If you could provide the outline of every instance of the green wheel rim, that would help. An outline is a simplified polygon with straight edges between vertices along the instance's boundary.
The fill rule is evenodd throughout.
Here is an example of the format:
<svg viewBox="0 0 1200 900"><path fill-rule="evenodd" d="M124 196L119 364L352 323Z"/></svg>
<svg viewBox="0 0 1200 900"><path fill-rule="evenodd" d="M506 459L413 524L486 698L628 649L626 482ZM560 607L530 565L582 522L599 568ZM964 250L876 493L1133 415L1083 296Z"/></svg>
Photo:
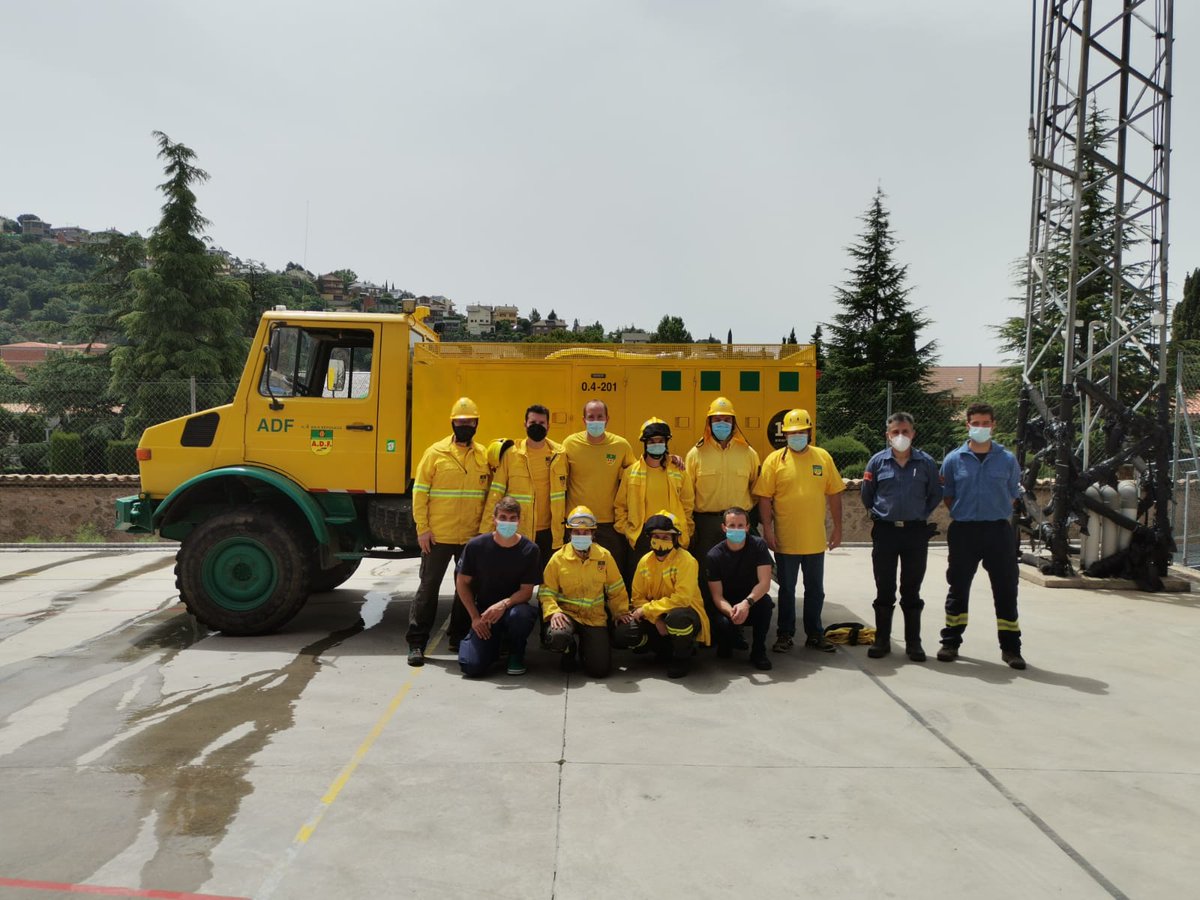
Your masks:
<svg viewBox="0 0 1200 900"><path fill-rule="evenodd" d="M246 537L232 537L217 544L204 560L202 575L203 586L208 596L219 606L230 611L241 612L253 610L265 604L273 594L278 584L279 576L274 558L260 542Z"/></svg>

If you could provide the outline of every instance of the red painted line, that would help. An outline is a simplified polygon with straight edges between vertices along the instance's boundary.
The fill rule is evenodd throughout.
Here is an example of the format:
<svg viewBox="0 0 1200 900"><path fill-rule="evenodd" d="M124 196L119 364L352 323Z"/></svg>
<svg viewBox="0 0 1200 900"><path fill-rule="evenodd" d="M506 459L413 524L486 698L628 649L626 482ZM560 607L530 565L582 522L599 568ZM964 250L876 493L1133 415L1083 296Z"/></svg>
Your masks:
<svg viewBox="0 0 1200 900"><path fill-rule="evenodd" d="M124 897L155 898L159 900L248 900L248 898L183 892L156 890L146 890L117 887L81 884L61 883L20 879L0 878L0 887L8 887L31 890L54 891L66 893L93 894Z"/></svg>

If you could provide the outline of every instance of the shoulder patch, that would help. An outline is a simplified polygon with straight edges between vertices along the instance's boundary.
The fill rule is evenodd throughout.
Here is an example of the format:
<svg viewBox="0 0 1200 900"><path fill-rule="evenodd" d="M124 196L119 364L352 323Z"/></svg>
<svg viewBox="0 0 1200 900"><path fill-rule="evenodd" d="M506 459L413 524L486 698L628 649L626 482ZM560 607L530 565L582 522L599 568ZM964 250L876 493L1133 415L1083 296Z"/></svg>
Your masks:
<svg viewBox="0 0 1200 900"><path fill-rule="evenodd" d="M862 477L864 481L871 481L875 478L873 473L870 469L864 470L863 477Z"/></svg>

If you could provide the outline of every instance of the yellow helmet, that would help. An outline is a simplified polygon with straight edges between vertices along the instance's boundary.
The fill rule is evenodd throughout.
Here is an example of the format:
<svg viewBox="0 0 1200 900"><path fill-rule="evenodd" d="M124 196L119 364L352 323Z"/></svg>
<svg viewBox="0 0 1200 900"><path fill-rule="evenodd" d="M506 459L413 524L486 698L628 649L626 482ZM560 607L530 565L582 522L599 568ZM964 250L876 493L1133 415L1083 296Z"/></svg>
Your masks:
<svg viewBox="0 0 1200 900"><path fill-rule="evenodd" d="M514 441L510 439L498 439L491 441L487 448L487 460L490 469L495 470L499 465L506 451L514 445Z"/></svg>
<svg viewBox="0 0 1200 900"><path fill-rule="evenodd" d="M451 419L479 419L479 411L475 402L468 397L460 397L452 406L450 415Z"/></svg>
<svg viewBox="0 0 1200 900"><path fill-rule="evenodd" d="M566 518L565 524L569 528L589 528L593 529L597 527L596 518L590 509L582 504L572 509Z"/></svg>
<svg viewBox="0 0 1200 900"><path fill-rule="evenodd" d="M730 400L724 397L717 397L711 402L706 415L709 416L719 415L736 416L733 406Z"/></svg>
<svg viewBox="0 0 1200 900"><path fill-rule="evenodd" d="M812 428L812 421L808 411L801 409L792 409L785 415L782 425L782 431L785 433L807 430Z"/></svg>

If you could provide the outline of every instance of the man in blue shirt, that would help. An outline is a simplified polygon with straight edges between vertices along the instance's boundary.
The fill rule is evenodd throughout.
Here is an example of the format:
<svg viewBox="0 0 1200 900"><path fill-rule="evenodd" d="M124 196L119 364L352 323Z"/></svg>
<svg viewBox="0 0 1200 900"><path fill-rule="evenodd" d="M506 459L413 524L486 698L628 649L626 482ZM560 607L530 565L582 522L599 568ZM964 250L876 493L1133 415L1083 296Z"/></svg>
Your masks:
<svg viewBox="0 0 1200 900"><path fill-rule="evenodd" d="M995 412L989 404L975 403L967 409L968 441L948 454L942 464L943 494L953 520L947 534L949 557L947 576L949 587L946 605L946 623L941 633L941 648L936 656L940 662L956 661L968 619L968 602L971 583L981 561L991 581L1002 660L1014 669L1025 669L1017 611L1018 566L1017 543L1011 523L1014 502L1020 497L1020 468L1013 454L991 440Z"/></svg>
<svg viewBox="0 0 1200 900"><path fill-rule="evenodd" d="M908 412L895 412L887 419L885 434L889 447L871 457L865 468L860 495L872 518L872 557L876 596L873 604L876 628L876 639L867 652L870 658L882 658L890 653L890 637L896 599L897 562L900 570L900 606L904 616L906 653L911 660L923 663L926 658L920 635L921 612L924 606L920 591L927 565L928 544L933 529L927 520L943 498L937 464L927 453L911 446L916 433L914 418Z"/></svg>

